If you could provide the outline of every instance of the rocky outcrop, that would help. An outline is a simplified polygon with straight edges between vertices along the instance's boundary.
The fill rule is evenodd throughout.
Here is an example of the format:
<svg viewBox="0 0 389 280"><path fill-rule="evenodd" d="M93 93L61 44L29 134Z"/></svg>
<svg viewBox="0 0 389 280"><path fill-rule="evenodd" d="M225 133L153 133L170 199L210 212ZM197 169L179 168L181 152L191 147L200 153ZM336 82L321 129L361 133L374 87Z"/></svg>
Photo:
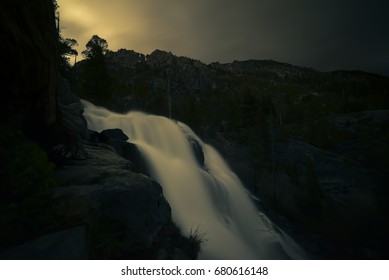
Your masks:
<svg viewBox="0 0 389 280"><path fill-rule="evenodd" d="M101 132L100 135L105 137L108 138L114 139L120 141L126 141L129 139L127 135L123 133L123 131L122 130L117 128L118 129L107 129Z"/></svg>
<svg viewBox="0 0 389 280"><path fill-rule="evenodd" d="M379 249L374 239L381 236L381 232L385 227L385 216L380 212L378 187L374 175L362 167L358 162L345 159L336 154L325 151L301 141L292 140L287 142L275 144L275 170L263 171L258 178L257 191L266 203L270 203L277 213L286 217L297 225L298 231L311 234L309 237L305 236L305 241L312 239L308 249L325 258L377 258ZM322 239L317 239L319 235Z"/></svg>
<svg viewBox="0 0 389 280"><path fill-rule="evenodd" d="M184 237L171 220L171 209L164 197L161 186L155 181L149 177L139 173L135 173L130 162L109 149L92 145L84 144L83 148L87 155L86 159L70 159L54 172L62 184L51 191L51 197L45 204L45 213L48 217L45 226L44 233L24 243L9 247L0 252L0 259L155 259L191 259L196 258L199 245L189 237Z"/></svg>
<svg viewBox="0 0 389 280"><path fill-rule="evenodd" d="M84 162L71 161L60 169L56 174L66 186L55 189L53 193L53 204L56 212L61 219L86 223L91 231L90 235L100 234L93 231L99 231L102 224L108 227L107 231L113 230L110 234L119 236L123 242L131 241L130 247L121 249L124 255L127 251L150 247L155 237L163 226L169 223L171 215L170 208L162 193L162 189L155 181L143 175L134 173L129 170L129 162L111 151L99 147L85 146L88 157Z"/></svg>
<svg viewBox="0 0 389 280"><path fill-rule="evenodd" d="M132 50L120 49L117 52L109 51L106 54L106 58L109 63L108 65L109 69L114 71L118 68L127 68L127 70L131 70L132 69L139 63L145 62L145 55L136 52Z"/></svg>
<svg viewBox="0 0 389 280"><path fill-rule="evenodd" d="M387 145L389 138L387 134L389 127L389 110L372 110L370 111L366 111L347 114L339 114L329 117L328 121L330 125L342 133L346 133L348 137L346 137L337 142L331 150L339 154L347 155L371 167L377 167L376 163L384 161L389 156L389 152ZM388 160L386 164L389 164Z"/></svg>
<svg viewBox="0 0 389 280"><path fill-rule="evenodd" d="M376 203L376 196L377 187L371 175L356 162L348 161L340 158L336 155L299 141L289 141L291 142L278 144L275 149L276 163L296 181L302 184L316 183L322 193L331 199L343 205L359 205L361 208L364 203L363 208L373 208ZM363 201L356 201L361 198Z"/></svg>
<svg viewBox="0 0 389 280"><path fill-rule="evenodd" d="M94 131L89 131L89 141L95 145L106 148L116 153L124 158L128 160L132 170L139 173L148 174L147 166L139 150L135 144L128 142L127 143L128 137L122 130L118 129L109 129L99 132Z"/></svg>
<svg viewBox="0 0 389 280"><path fill-rule="evenodd" d="M191 147L193 154L199 165L199 166L204 167L204 156L203 149L201 144L201 140L196 137L194 133L190 128L185 125L181 123L177 122L177 123L181 130L184 134L188 141Z"/></svg>
<svg viewBox="0 0 389 280"><path fill-rule="evenodd" d="M59 83L58 88L58 92L57 101L58 107L62 120L68 123L75 131L82 139L86 139L88 136L87 122L83 115L84 108L81 102L79 97L74 94L72 90L68 81L60 76L58 78Z"/></svg>
<svg viewBox="0 0 389 280"><path fill-rule="evenodd" d="M199 165L199 166L204 167L204 155L202 147L200 143L195 139L189 136L189 137L187 136L192 149L193 153L194 154L197 161Z"/></svg>
<svg viewBox="0 0 389 280"><path fill-rule="evenodd" d="M285 63L283 63L271 60L248 60L246 61L235 61L231 63L219 64L221 63L212 63L210 66L221 71L225 71L230 73L236 76L249 75L264 76L269 81L273 80L294 79L292 80L300 79L304 77L313 77L319 73L312 69L308 68L300 67Z"/></svg>
<svg viewBox="0 0 389 280"><path fill-rule="evenodd" d="M131 163L114 152L108 149L95 146L83 145L88 156L85 161L73 160L56 172L65 186L54 189L52 205L57 219L63 224L87 224L88 248L88 258L106 259L129 258L154 259L161 258L165 259L196 258L199 249L190 237L184 237L172 222L170 206L163 195L161 186L151 178L139 173L135 173Z"/></svg>

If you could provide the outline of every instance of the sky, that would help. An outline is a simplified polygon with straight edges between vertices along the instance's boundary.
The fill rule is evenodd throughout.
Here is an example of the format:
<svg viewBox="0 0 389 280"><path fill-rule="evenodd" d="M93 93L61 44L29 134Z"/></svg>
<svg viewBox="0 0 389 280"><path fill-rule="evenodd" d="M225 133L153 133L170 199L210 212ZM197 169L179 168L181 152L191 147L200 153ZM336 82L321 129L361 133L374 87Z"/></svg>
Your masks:
<svg viewBox="0 0 389 280"><path fill-rule="evenodd" d="M389 0L198 0L57 0L59 6L61 31L63 36L76 39L79 43L78 52L83 51L88 40L95 34L107 40L110 49L114 51L123 48L146 54L150 53L157 49L169 51L178 56L185 56L200 60L205 63L218 62L224 63L236 60L261 59L269 59L312 68L322 71L343 70L360 70L389 76Z"/></svg>

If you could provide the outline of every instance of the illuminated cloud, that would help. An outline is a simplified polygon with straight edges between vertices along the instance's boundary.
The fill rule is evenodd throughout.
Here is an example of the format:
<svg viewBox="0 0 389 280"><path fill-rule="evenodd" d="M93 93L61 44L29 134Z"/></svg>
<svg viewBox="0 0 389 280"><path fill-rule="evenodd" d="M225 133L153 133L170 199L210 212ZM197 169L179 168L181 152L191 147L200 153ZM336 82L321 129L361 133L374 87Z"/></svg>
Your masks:
<svg viewBox="0 0 389 280"><path fill-rule="evenodd" d="M110 0L57 0L60 7L62 32L65 37L75 38L80 44L79 51L83 50L88 40L95 34L107 40L110 49L115 50L120 48L133 49L138 52L149 53L156 49L161 49L170 51L177 55L189 56L207 63L215 61L228 62L235 60L256 59L272 59L315 68L322 70L347 69L359 69L389 75L389 26L385 12L389 10L389 2L377 0L364 1L356 0L271 0Z"/></svg>

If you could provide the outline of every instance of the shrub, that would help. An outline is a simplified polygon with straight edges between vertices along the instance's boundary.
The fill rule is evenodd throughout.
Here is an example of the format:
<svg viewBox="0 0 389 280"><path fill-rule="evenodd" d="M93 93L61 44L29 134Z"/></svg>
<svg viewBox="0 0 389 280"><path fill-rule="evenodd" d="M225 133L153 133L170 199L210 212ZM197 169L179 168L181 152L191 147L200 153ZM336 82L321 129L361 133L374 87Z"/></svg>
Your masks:
<svg viewBox="0 0 389 280"><path fill-rule="evenodd" d="M59 184L53 172L55 166L48 161L47 155L37 144L33 143L23 134L21 130L9 125L0 125L0 158L1 162L0 177L0 249L15 245L21 242L35 238L45 232L53 217L48 208L50 189Z"/></svg>
<svg viewBox="0 0 389 280"><path fill-rule="evenodd" d="M19 202L26 198L34 195L46 193L53 186L59 184L53 174L54 165L47 160L47 155L37 144L33 143L23 134L21 130L13 128L9 126L0 126L0 157L2 168L0 171L0 202Z"/></svg>

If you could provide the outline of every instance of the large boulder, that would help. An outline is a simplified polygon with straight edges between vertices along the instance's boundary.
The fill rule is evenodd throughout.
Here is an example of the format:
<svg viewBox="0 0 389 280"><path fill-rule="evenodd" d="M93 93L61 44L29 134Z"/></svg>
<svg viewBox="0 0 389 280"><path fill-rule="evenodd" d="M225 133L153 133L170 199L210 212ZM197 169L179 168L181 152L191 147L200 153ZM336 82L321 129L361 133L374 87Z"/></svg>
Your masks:
<svg viewBox="0 0 389 280"><path fill-rule="evenodd" d="M108 236L115 236L115 240L122 240L123 243L118 254L122 255L128 251L151 246L155 237L163 226L169 223L171 218L171 210L163 195L161 185L145 175L134 173L128 169L128 161L114 153L104 148L89 146L84 146L89 158L84 161L74 161L58 170L57 175L65 185L54 190L53 199L53 206L60 219L77 223L84 223L89 225L91 238L98 236L105 230ZM97 257L111 257L100 253Z"/></svg>
<svg viewBox="0 0 389 280"><path fill-rule="evenodd" d="M177 124L180 128L182 132L183 132L189 143L191 147L194 156L199 165L199 166L204 167L204 155L202 146L201 141L189 127L183 123L177 122Z"/></svg>
<svg viewBox="0 0 389 280"><path fill-rule="evenodd" d="M101 131L101 133L100 134L109 138L116 140L122 141L126 141L129 139L127 135L120 129L116 128L117 129L108 129Z"/></svg>
<svg viewBox="0 0 389 280"><path fill-rule="evenodd" d="M148 174L147 165L143 158L141 153L136 145L132 143L127 141L129 137L120 129L109 129L99 132L89 130L89 141L95 145L103 147L111 150L129 161L131 166L130 169L138 173Z"/></svg>

